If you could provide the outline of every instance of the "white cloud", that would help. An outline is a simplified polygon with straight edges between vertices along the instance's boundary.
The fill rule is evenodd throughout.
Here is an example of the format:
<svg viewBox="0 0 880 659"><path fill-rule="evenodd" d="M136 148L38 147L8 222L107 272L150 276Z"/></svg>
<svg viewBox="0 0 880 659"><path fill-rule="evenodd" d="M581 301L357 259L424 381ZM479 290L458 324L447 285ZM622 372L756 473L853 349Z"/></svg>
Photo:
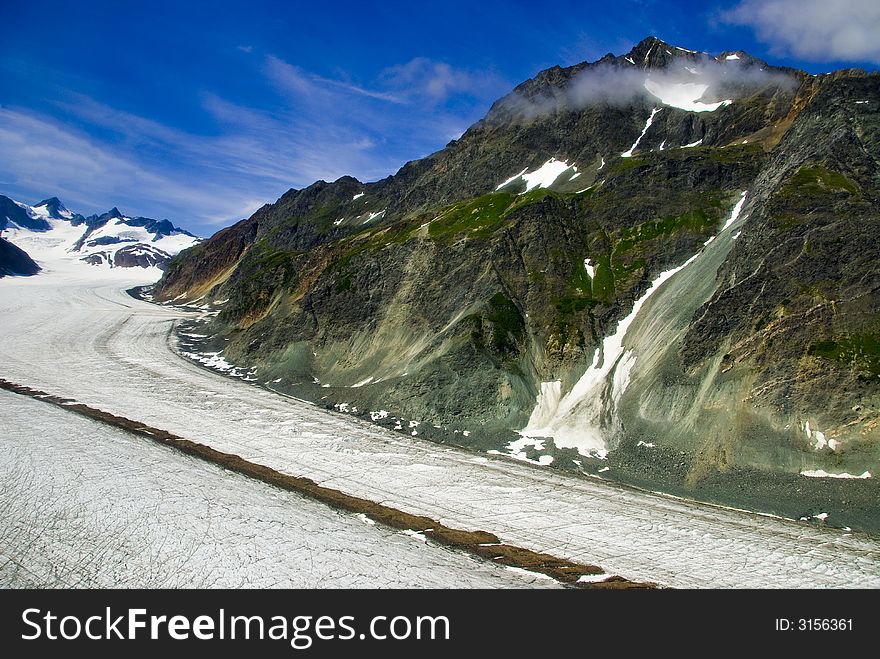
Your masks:
<svg viewBox="0 0 880 659"><path fill-rule="evenodd" d="M649 90L658 87L705 85L700 101L707 103L716 103L729 98L737 98L744 88L755 91L768 85L789 87L796 84L796 80L790 75L769 72L734 61L721 62L706 60L686 65L682 62L663 70L648 71L634 67L623 67L605 64L584 69L572 77L565 87L552 87L526 95L515 93L505 98L496 108L497 116L528 121L537 116L556 111L560 108L576 109L606 105L618 107L640 101L654 105L659 103L658 97Z"/></svg>
<svg viewBox="0 0 880 659"><path fill-rule="evenodd" d="M12 178L17 187L38 190L48 180L53 181L54 188L40 193L63 196L74 205L78 203L92 207L93 199L107 199L106 206L116 203L123 204L137 190L150 190L165 208L199 205L206 209L207 213L220 213L225 205L230 201L229 197L217 196L210 190L197 188L150 170L124 158L51 120L0 107L0 149L4 154L0 169L4 178ZM83 190L90 190L86 200Z"/></svg>
<svg viewBox="0 0 880 659"><path fill-rule="evenodd" d="M474 100L461 104L457 94L478 94L476 74L466 74L424 59L401 69L393 81L382 75L369 87L341 78L329 80L269 55L256 64L267 94L262 94L257 108L207 92L198 93L204 116L198 131L187 130L113 107L77 92L53 90L57 99L42 112L25 108L0 108L0 192L29 202L52 195L60 196L72 210L89 214L117 205L128 213L168 219L206 236L219 226L244 217L260 206L273 201L291 187L304 187L319 179L331 181L348 174L369 182L387 176L408 160L426 155L460 133L482 111ZM443 106L442 99L455 99L455 107Z"/></svg>
<svg viewBox="0 0 880 659"><path fill-rule="evenodd" d="M404 103L401 98L393 94L368 89L345 81L326 78L305 71L301 68L271 55L266 58L266 72L270 79L283 89L300 96L307 100L322 100L333 96L335 89L374 99L396 103Z"/></svg>
<svg viewBox="0 0 880 659"><path fill-rule="evenodd" d="M774 54L794 56L813 61L865 61L880 65L880 1L872 0L743 0L735 8L721 14L722 21L753 28L760 40L770 45Z"/></svg>
<svg viewBox="0 0 880 659"><path fill-rule="evenodd" d="M495 98L509 89L508 84L499 76L491 72L481 71L477 72L454 68L447 63L423 57L417 57L404 64L386 68L380 76L384 85L413 102L426 102L430 104L445 103L450 97L461 94L476 98Z"/></svg>

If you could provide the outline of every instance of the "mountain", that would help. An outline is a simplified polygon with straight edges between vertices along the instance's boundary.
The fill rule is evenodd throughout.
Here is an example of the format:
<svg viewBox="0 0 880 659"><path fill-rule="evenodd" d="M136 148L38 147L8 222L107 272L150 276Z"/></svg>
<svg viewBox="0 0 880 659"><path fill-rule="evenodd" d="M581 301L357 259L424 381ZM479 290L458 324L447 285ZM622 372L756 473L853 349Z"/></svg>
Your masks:
<svg viewBox="0 0 880 659"><path fill-rule="evenodd" d="M293 191L172 260L153 294L160 300L211 300L221 312L198 332L212 337L189 350L222 352L222 362L281 391L361 413L401 430L564 469L602 474L638 485L741 505L775 505L797 514L802 488L822 489L832 501L871 501L850 493L876 487L873 474L880 465L880 75L852 69L819 76L772 66L741 51L711 55L676 47L651 37L621 56L543 71L495 103L484 118L443 149L373 184L346 177Z"/></svg>
<svg viewBox="0 0 880 659"><path fill-rule="evenodd" d="M22 250L3 238L0 238L0 277L9 276L28 276L36 274L40 271L40 267Z"/></svg>
<svg viewBox="0 0 880 659"><path fill-rule="evenodd" d="M11 242L30 253L38 260L77 259L95 266L105 265L111 267L164 267L172 256L198 242L198 238L185 230L175 227L170 221L126 216L115 207L106 213L87 217L68 211L57 197L46 199L32 207L0 195L0 228Z"/></svg>
<svg viewBox="0 0 880 659"><path fill-rule="evenodd" d="M7 197L0 195L0 231L14 225L15 227L37 232L48 231L51 227L47 220L39 214L28 211L28 207L18 203Z"/></svg>

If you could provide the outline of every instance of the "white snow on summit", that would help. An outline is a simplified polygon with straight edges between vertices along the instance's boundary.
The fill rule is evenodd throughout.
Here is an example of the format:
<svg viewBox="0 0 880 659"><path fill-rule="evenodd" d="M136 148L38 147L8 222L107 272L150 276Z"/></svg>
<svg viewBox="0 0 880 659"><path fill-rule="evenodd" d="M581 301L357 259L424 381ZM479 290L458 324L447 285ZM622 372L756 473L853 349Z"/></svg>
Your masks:
<svg viewBox="0 0 880 659"><path fill-rule="evenodd" d="M85 255L92 251L93 243L103 240L118 240L120 243L107 243L114 245L132 243L147 243L170 255L174 255L198 242L198 240L180 231L173 232L169 235L163 235L158 239L144 227L130 225L125 221L131 221L131 218L124 217L111 219L103 226L92 232L86 240L81 251Z"/></svg>
<svg viewBox="0 0 880 659"><path fill-rule="evenodd" d="M49 226L49 230L39 231L19 226L11 221L3 231L4 237L23 250L45 270L68 270L68 263L87 267L93 270L115 268L117 253L125 249L125 258L120 258L120 265L154 271L157 279L161 272L153 264L164 260L195 244L200 240L179 229L157 235L148 231L146 227L137 225L144 222L144 218L112 217L103 224L92 230L83 217L73 214L59 203L55 217L46 202L35 207L15 201L31 218L42 220Z"/></svg>

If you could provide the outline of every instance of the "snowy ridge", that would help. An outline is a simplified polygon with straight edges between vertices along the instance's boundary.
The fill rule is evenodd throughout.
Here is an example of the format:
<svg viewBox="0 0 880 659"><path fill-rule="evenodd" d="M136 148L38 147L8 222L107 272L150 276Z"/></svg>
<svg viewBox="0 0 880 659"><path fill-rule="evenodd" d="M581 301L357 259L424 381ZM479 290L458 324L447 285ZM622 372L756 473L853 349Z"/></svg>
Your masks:
<svg viewBox="0 0 880 659"><path fill-rule="evenodd" d="M176 227L166 220L158 221L147 218L134 218L126 216L115 209L101 216L84 217L65 208L58 199L53 198L34 206L15 201L31 218L39 221L44 231L21 226L10 219L3 235L11 242L26 252L46 270L58 267L61 262L81 262L91 266L108 268L135 267L150 269L161 267L172 256L198 243L200 239Z"/></svg>

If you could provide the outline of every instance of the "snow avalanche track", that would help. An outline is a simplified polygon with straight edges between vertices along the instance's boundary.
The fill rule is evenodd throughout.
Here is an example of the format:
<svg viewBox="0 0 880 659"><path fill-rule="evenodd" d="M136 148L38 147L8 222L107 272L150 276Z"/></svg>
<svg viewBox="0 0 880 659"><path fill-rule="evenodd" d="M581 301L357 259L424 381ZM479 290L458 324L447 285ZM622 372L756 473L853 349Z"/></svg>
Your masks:
<svg viewBox="0 0 880 659"><path fill-rule="evenodd" d="M506 460L489 458L392 433L203 369L173 353L173 325L185 313L131 299L124 289L145 281L106 278L98 280L50 272L36 277L0 279L0 377L132 419L292 475L311 478L318 484L438 520L450 527L491 531L508 543L603 567L607 573L677 587L880 587L880 540L868 536L637 492L606 483L567 476ZM425 571L437 570L437 558L425 550ZM19 409L0 396L0 408L5 417ZM486 574L500 585L514 577L509 572L502 576ZM350 535L355 553L360 550L358 535ZM463 585L448 572L449 586ZM4 423L4 434L17 426ZM248 487L246 478L234 487ZM375 585L386 584L378 574ZM266 486L254 482L254 491Z"/></svg>

